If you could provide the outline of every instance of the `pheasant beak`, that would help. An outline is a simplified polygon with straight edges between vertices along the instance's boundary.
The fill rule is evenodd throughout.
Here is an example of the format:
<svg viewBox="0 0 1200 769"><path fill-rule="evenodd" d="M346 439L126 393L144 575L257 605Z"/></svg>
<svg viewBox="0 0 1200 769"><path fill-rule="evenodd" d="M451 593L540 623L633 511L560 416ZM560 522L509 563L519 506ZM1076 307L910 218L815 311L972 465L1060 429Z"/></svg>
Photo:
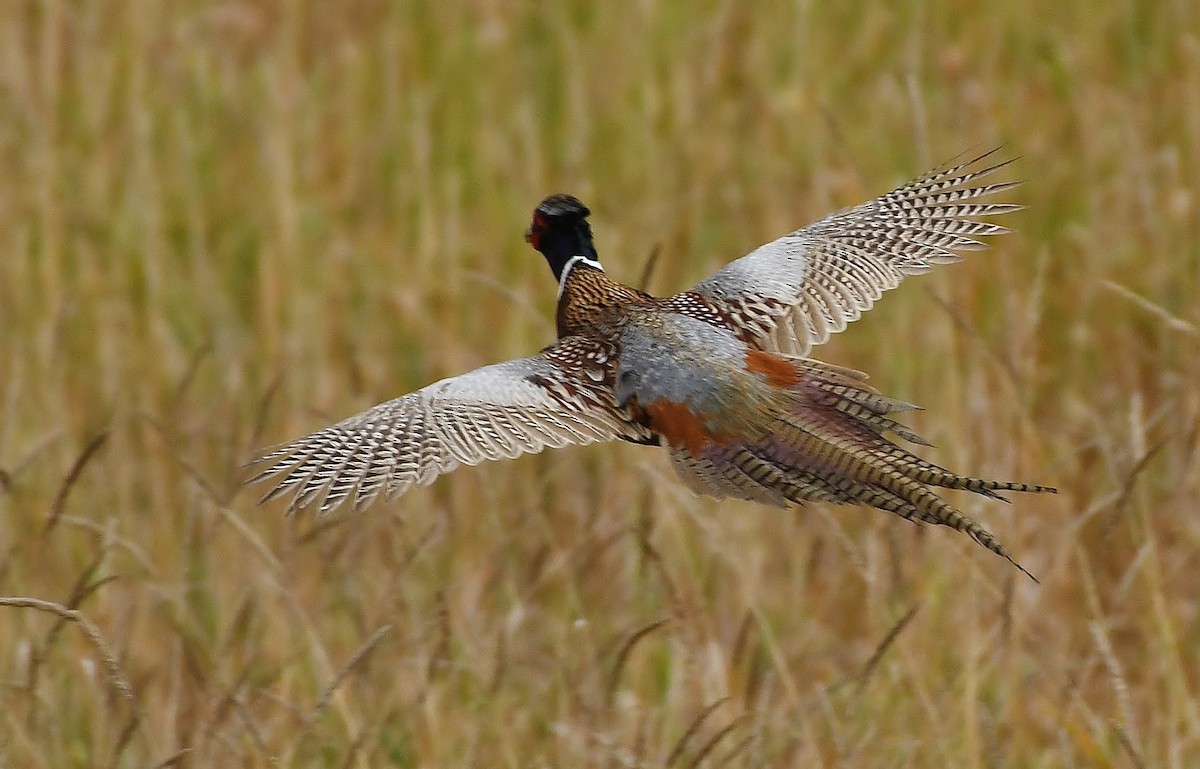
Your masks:
<svg viewBox="0 0 1200 769"><path fill-rule="evenodd" d="M533 230L531 225L526 231L524 235L525 242L532 244L533 238Z"/></svg>

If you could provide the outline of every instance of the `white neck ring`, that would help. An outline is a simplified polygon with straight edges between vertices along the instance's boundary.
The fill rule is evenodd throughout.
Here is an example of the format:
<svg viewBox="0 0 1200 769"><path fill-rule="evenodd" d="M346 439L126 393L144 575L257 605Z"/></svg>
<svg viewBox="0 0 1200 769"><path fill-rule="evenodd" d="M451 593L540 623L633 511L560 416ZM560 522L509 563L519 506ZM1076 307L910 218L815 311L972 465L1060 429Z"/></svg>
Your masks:
<svg viewBox="0 0 1200 769"><path fill-rule="evenodd" d="M582 263L587 266L603 272L603 268L600 262L581 255L577 255L570 258L564 266L560 276L557 298L561 298L570 272L577 263Z"/></svg>

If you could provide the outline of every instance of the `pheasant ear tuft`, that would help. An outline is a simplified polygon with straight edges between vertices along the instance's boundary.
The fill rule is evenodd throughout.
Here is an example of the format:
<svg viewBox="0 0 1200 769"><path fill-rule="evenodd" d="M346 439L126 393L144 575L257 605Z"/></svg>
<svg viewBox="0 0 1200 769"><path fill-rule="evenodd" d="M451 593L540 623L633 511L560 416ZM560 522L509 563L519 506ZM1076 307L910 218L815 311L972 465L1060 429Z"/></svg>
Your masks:
<svg viewBox="0 0 1200 769"><path fill-rule="evenodd" d="M577 198L571 195L559 193L546 198L536 207L536 213L550 219L584 219L590 215L590 209Z"/></svg>

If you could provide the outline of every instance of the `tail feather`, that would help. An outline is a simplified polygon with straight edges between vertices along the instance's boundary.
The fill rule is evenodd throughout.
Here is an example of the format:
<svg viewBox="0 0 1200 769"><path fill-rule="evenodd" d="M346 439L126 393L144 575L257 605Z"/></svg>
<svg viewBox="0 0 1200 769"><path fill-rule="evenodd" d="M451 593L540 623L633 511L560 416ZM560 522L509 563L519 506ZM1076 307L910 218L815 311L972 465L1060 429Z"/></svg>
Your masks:
<svg viewBox="0 0 1200 769"><path fill-rule="evenodd" d="M802 378L798 392L801 399L788 416L789 425L804 432L818 427L817 434L826 433L841 440L851 450L866 450L884 462L904 469L906 475L924 484L946 488L967 490L1004 501L997 491L1009 491L1035 493L1057 491L1051 486L985 479L960 475L921 458L888 440L884 434L889 432L911 443L922 445L932 445L918 435L886 414L918 408L911 404L879 395L860 381L853 381L843 374L848 371L803 358L796 365L809 376ZM838 412L844 419L813 408L814 404Z"/></svg>
<svg viewBox="0 0 1200 769"><path fill-rule="evenodd" d="M921 408L914 404L881 395L863 387L855 387L843 384L833 384L815 383L817 388L837 398L863 407L877 414L882 415L899 412L919 410Z"/></svg>
<svg viewBox="0 0 1200 769"><path fill-rule="evenodd" d="M914 404L879 394L875 389L866 384L867 375L863 372L818 361L814 359L790 357L804 385L829 394L841 400L864 407L881 416L892 413L916 410L921 408Z"/></svg>
<svg viewBox="0 0 1200 769"><path fill-rule="evenodd" d="M795 370L795 377L780 376L776 366L769 367L776 381L766 397L743 398L738 407L725 409L719 430L706 423L702 441L671 443L672 459L691 488L720 497L731 496L775 504L819 502L868 505L916 522L944 525L966 534L982 546L1007 559L1032 578L988 530L934 493L934 488L962 489L1002 501L1001 491L1054 493L1053 487L963 476L923 459L888 439L890 435L915 444L929 443L888 415L917 408L912 404L880 395L866 384L864 374L809 359L787 358ZM755 379L751 387L764 385L763 379Z"/></svg>
<svg viewBox="0 0 1200 769"><path fill-rule="evenodd" d="M742 478L777 491L790 501L799 504L810 501L839 503L846 501L844 494L838 489L815 475L802 470L781 465L744 447L737 447L724 465L725 478L731 478L731 468Z"/></svg>
<svg viewBox="0 0 1200 769"><path fill-rule="evenodd" d="M909 494L906 498L913 500L913 508L921 513L930 517L921 519L948 526L966 534L979 544L1007 560L1036 583L1038 579L1018 562L988 530L932 492L925 486L916 481L908 480Z"/></svg>
<svg viewBox="0 0 1200 769"><path fill-rule="evenodd" d="M902 424L873 410L852 401L840 399L833 404L834 408L859 421L881 437L886 432L890 432L911 443L927 446L933 446L929 442Z"/></svg>
<svg viewBox="0 0 1200 769"><path fill-rule="evenodd" d="M894 454L862 447L856 441L836 436L818 435L789 424L778 436L790 445L801 444L810 464L836 470L853 483L840 485L847 492L848 500L889 511L911 520L948 526L966 534L981 545L1009 561L1025 574L1036 580L1000 543L988 530L931 491L929 486L964 489L987 496L999 498L993 489L1051 491L1048 487L984 480L957 475L922 461L897 461ZM814 474L811 469L805 469L808 475Z"/></svg>
<svg viewBox="0 0 1200 769"><path fill-rule="evenodd" d="M1031 493L1055 493L1057 489L1047 486L1009 481L992 480L957 474L938 465L923 459L881 437L876 437L869 449L871 454L881 460L903 470L905 475L923 484L945 488L970 491L997 500L1008 501L997 491L1007 491Z"/></svg>
<svg viewBox="0 0 1200 769"><path fill-rule="evenodd" d="M671 457L677 472L692 490L700 494L709 494L718 498L733 497L785 508L790 500L775 487L758 482L741 467L722 456L711 454L694 458L686 449L671 450Z"/></svg>
<svg viewBox="0 0 1200 769"><path fill-rule="evenodd" d="M772 502L862 504L888 511L914 522L944 525L966 534L982 546L1003 557L1033 579L988 530L936 494L932 487L967 490L993 499L1004 499L998 492L1054 492L1053 487L962 476L919 457L889 440L887 433L913 443L928 445L921 437L886 415L915 408L912 404L879 395L866 385L864 374L811 360L792 358L798 374L796 384L787 390L792 400L785 400L767 430L739 441L717 441L707 445L701 455L692 459L686 448L674 448L676 467L689 472L692 486L725 495Z"/></svg>

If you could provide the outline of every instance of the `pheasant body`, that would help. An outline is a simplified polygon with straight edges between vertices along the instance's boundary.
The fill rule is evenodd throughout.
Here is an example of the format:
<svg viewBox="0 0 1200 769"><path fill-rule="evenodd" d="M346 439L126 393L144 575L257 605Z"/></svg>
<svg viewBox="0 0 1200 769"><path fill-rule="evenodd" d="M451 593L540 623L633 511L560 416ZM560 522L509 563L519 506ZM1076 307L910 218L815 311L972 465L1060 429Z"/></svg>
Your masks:
<svg viewBox="0 0 1200 769"><path fill-rule="evenodd" d="M985 248L976 238L1005 232L1004 228L972 218L1010 212L1017 206L978 200L1013 187L1013 183L979 184L979 180L1007 164L980 168L980 159L936 171L862 206L848 209L751 251L690 290L660 299L612 280L601 267L587 221L588 209L572 196L552 195L537 207L526 239L545 256L559 284L557 342L533 357L493 365L431 385L267 453L259 478L277 479L267 498L291 492L290 510L318 503L323 512L351 499L359 509L383 493L391 497L462 465L563 446L616 439L664 445L680 477L696 492L781 506L811 502L867 504L914 521L949 525L1009 560L1014 560L992 535L932 491L934 487L963 489L999 499L998 491L1053 492L1050 487L961 476L919 457L888 439L889 434L918 445L926 442L891 416L916 407L876 393L860 373L804 357L812 346L839 332L907 274L960 258L955 252Z"/></svg>

